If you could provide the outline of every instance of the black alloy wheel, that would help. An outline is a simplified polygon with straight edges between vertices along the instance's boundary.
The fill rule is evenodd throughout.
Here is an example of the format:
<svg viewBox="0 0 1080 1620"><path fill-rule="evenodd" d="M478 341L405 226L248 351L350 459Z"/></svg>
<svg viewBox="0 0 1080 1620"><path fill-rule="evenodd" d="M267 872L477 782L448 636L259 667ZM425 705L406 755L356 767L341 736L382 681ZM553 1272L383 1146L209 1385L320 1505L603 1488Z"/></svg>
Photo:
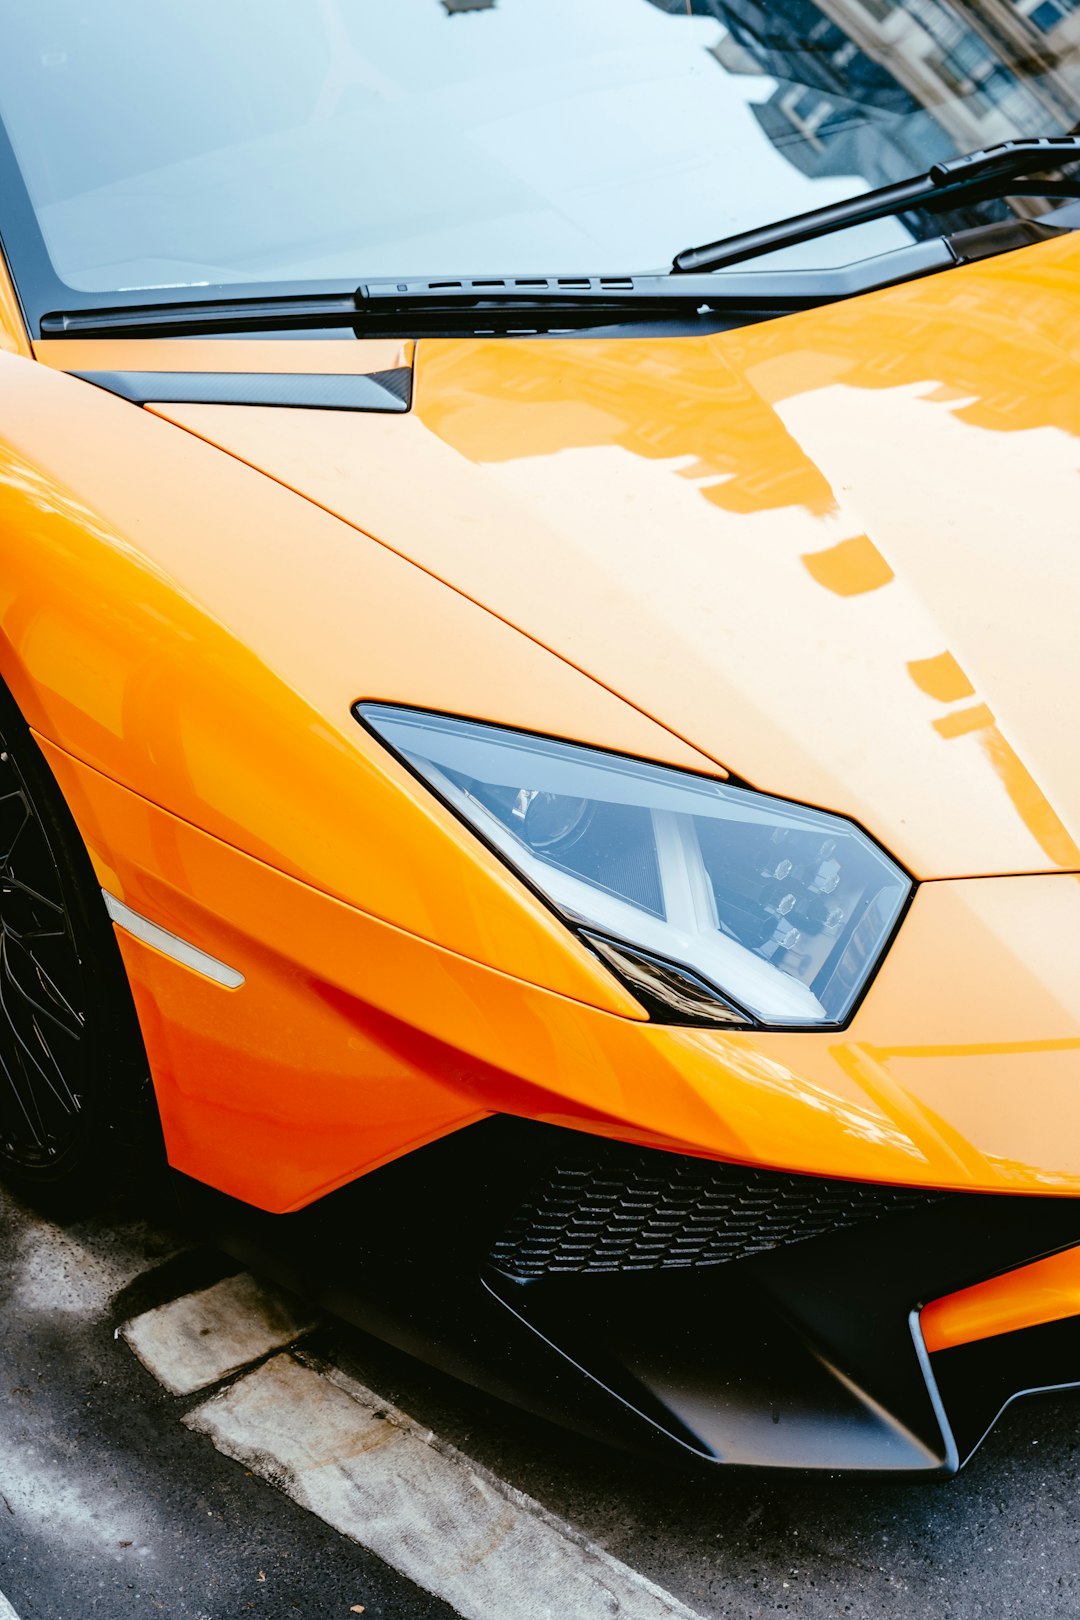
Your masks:
<svg viewBox="0 0 1080 1620"><path fill-rule="evenodd" d="M89 1197L114 1190L132 1162L159 1139L146 1061L124 969L93 869L66 805L38 747L6 691L0 690L0 1175L23 1194L61 1213L79 1207Z"/></svg>

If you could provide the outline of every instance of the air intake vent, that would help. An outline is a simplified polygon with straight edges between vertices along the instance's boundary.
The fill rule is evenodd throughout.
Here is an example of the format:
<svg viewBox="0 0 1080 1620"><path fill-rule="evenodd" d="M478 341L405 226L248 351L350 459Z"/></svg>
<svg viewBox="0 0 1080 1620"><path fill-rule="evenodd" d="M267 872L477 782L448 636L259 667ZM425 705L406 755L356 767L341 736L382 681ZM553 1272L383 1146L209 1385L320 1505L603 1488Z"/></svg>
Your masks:
<svg viewBox="0 0 1080 1620"><path fill-rule="evenodd" d="M522 1206L492 1250L491 1263L503 1273L526 1280L552 1274L605 1273L721 1265L885 1217L926 1209L946 1195L926 1191L824 1179L732 1166L671 1154L603 1145L593 1158L553 1168Z"/></svg>

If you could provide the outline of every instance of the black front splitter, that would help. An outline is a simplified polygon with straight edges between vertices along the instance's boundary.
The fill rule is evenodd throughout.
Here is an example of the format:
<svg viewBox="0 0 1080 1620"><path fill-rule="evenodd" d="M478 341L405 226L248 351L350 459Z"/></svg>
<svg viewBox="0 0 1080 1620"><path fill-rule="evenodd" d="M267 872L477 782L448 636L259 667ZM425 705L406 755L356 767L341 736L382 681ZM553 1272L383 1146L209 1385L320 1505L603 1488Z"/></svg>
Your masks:
<svg viewBox="0 0 1080 1620"><path fill-rule="evenodd" d="M611 1175L640 1150L525 1121L495 1117L419 1150L292 1215L269 1215L182 1177L177 1178L185 1213L230 1253L376 1336L501 1398L590 1436L653 1457L709 1464L909 1476L952 1474L970 1455L1005 1405L1022 1392L1080 1384L1080 1330L1075 1319L928 1356L919 1329L919 1308L929 1300L1080 1242L1080 1200L951 1193L851 1226L723 1262L522 1277L497 1264L500 1238L519 1216L523 1195L564 1156L598 1155ZM654 1152L649 1158L670 1167L674 1156Z"/></svg>

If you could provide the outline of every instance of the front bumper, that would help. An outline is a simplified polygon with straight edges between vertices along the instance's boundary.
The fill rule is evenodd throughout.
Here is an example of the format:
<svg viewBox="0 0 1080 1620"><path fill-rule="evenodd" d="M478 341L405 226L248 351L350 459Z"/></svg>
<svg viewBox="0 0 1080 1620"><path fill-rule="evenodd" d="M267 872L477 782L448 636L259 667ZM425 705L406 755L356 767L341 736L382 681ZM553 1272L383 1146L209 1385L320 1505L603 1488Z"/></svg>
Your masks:
<svg viewBox="0 0 1080 1620"><path fill-rule="evenodd" d="M928 1301L1080 1242L1080 1200L898 1190L744 1169L621 1144L531 1122L495 1117L396 1161L294 1215L269 1216L183 1178L186 1207L231 1251L412 1354L534 1412L639 1453L704 1464L906 1475L953 1473L971 1454L1005 1405L1027 1390L1080 1383L1080 1317L928 1353L920 1327L919 1312Z"/></svg>
<svg viewBox="0 0 1080 1620"><path fill-rule="evenodd" d="M1080 925L1080 876L1061 874L924 882L874 983L847 1030L809 1034L669 1029L524 981L395 928L232 848L45 745L105 886L137 911L243 973L243 987L229 990L123 932L120 938L149 1054L170 1161L210 1226L236 1249L375 1332L498 1394L627 1447L708 1462L917 1473L953 1471L1015 1393L1072 1382L1080 1361L1073 1320L1044 1320L929 1353L918 1322L924 1304L1080 1243L1080 986L1067 945Z"/></svg>

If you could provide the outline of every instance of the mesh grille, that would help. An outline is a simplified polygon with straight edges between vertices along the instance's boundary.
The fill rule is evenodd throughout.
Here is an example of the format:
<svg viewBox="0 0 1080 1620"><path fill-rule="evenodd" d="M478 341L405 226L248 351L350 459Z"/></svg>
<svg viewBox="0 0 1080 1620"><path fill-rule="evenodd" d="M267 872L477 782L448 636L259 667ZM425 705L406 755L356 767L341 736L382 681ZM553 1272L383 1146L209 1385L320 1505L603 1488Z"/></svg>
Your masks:
<svg viewBox="0 0 1080 1620"><path fill-rule="evenodd" d="M524 1203L492 1250L491 1261L502 1272L524 1279L558 1273L603 1273L719 1265L895 1214L923 1209L940 1201L940 1193L839 1181L723 1165L644 1149L619 1151L619 1162L579 1162L554 1168Z"/></svg>

